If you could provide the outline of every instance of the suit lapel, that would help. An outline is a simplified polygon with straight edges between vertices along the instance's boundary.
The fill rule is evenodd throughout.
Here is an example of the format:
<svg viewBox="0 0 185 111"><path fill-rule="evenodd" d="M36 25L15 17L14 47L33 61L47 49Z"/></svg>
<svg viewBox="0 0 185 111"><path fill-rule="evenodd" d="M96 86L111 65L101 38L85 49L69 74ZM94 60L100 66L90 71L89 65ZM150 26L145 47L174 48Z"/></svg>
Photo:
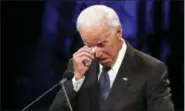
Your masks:
<svg viewBox="0 0 185 111"><path fill-rule="evenodd" d="M97 60L94 60L90 68L87 73L88 76L87 76L86 80L85 78L86 81L85 85L86 83L88 90L88 95L89 97L87 98L91 99L88 101L90 101L91 111L98 111L99 107L99 100L98 102L100 95L99 91L100 92L99 88L100 90L99 86L98 81L99 68L99 64Z"/></svg>
<svg viewBox="0 0 185 111"><path fill-rule="evenodd" d="M131 68L134 64L133 50L131 46L128 44L127 43L127 48L126 53L119 70L112 87L110 92L109 96L105 102L104 106L103 104L103 109L108 110L112 108L116 103L117 105L117 101L121 98L122 98L127 89L129 85L129 82L131 74L132 73Z"/></svg>
<svg viewBox="0 0 185 111"><path fill-rule="evenodd" d="M85 76L86 74L86 78L84 82L84 84L85 82L84 87L90 87L93 83L94 85L95 81L97 81L99 69L99 66L98 61L94 60L92 63L92 64L89 69L86 73Z"/></svg>

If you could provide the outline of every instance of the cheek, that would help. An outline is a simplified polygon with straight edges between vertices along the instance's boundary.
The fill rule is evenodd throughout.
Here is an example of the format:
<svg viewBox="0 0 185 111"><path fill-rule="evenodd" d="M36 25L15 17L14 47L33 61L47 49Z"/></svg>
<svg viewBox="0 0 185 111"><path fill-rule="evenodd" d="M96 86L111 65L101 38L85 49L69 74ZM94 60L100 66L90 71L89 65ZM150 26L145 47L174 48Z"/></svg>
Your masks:
<svg viewBox="0 0 185 111"><path fill-rule="evenodd" d="M116 52L115 45L113 44L109 44L111 45L107 45L106 48L105 48L100 51L102 54L103 59L104 58L111 59L113 60L115 56Z"/></svg>
<svg viewBox="0 0 185 111"><path fill-rule="evenodd" d="M115 58L117 50L116 49L114 45L113 45L109 47L107 53L108 57L113 60Z"/></svg>
<svg viewBox="0 0 185 111"><path fill-rule="evenodd" d="M103 56L109 59L112 59L114 56L113 52L114 53L111 49L110 49L107 49L107 50L103 52Z"/></svg>

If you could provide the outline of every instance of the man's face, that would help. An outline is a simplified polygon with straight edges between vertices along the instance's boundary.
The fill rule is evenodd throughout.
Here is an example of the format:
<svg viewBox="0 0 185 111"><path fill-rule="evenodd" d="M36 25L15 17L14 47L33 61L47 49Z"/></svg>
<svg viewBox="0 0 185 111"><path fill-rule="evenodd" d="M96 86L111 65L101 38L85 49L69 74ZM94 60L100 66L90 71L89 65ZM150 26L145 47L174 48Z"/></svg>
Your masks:
<svg viewBox="0 0 185 111"><path fill-rule="evenodd" d="M104 66L110 66L115 63L116 60L120 49L121 49L122 43L121 29L119 26L116 30L114 29L112 30L107 26L101 24L97 24L97 25L90 29L83 27L80 28L80 34L83 41L85 45L86 45L95 49L95 58Z"/></svg>

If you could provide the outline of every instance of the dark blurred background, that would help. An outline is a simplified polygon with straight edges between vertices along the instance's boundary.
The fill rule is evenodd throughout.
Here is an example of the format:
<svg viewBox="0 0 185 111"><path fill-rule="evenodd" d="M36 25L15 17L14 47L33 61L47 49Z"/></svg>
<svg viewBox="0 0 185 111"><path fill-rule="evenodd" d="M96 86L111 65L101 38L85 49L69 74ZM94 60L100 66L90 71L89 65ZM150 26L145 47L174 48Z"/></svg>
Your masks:
<svg viewBox="0 0 185 111"><path fill-rule="evenodd" d="M62 77L63 71L65 70L68 60L76 50L82 46L82 42L79 35L76 30L76 19L81 10L93 4L104 4L111 7L116 10L122 23L124 38L126 40L136 48L145 52L165 62L169 71L169 75L172 97L176 110L183 110L184 106L184 0L119 0L115 1L111 0L50 0L41 1L43 0L35 1L18 1L14 2L8 0L1 3L2 35L2 50L1 61L2 66L1 85L1 109L8 110L20 110L59 81ZM58 87L31 107L30 109L47 109L60 87Z"/></svg>

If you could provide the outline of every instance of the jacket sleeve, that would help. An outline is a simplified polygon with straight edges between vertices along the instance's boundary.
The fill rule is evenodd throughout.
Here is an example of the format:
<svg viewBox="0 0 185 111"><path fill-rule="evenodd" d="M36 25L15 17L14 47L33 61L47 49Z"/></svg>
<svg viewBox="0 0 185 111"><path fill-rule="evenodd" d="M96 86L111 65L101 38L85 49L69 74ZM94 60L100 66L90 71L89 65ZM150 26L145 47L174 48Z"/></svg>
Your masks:
<svg viewBox="0 0 185 111"><path fill-rule="evenodd" d="M49 108L49 111L69 111L69 107L68 105L63 91L62 88L60 90L56 95L52 103ZM70 100L72 107L75 108L75 103L76 91L75 93L74 88L72 83L72 79L69 80L64 83L65 89ZM68 71L73 71L72 61L70 60L69 60L67 69L65 70Z"/></svg>
<svg viewBox="0 0 185 111"><path fill-rule="evenodd" d="M151 72L152 74L147 81L146 90L146 96L147 107L148 111L173 111L175 110L174 107L173 103L172 103L170 90L168 76L168 72L166 67L164 63L161 63L157 65L156 68L153 68L153 72Z"/></svg>

